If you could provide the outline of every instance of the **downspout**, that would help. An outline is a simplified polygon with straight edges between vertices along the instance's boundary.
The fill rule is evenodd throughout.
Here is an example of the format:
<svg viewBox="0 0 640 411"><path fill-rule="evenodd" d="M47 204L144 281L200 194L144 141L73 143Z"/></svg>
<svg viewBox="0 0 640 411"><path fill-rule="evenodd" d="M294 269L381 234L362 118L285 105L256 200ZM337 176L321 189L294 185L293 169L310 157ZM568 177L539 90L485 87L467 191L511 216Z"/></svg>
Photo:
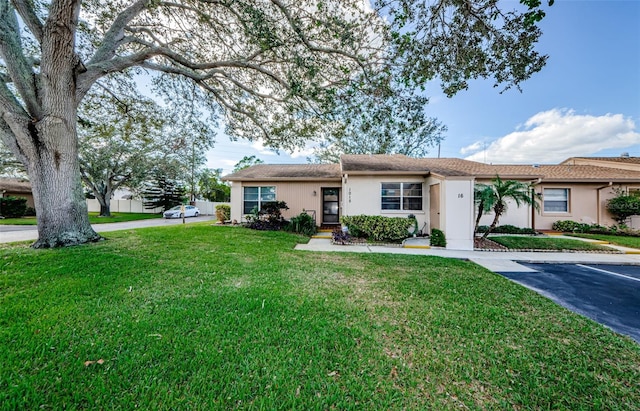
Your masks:
<svg viewBox="0 0 640 411"><path fill-rule="evenodd" d="M607 185L597 188L597 225L600 225L601 217L601 208L600 193L602 189L610 187L613 185L613 182L609 182Z"/></svg>

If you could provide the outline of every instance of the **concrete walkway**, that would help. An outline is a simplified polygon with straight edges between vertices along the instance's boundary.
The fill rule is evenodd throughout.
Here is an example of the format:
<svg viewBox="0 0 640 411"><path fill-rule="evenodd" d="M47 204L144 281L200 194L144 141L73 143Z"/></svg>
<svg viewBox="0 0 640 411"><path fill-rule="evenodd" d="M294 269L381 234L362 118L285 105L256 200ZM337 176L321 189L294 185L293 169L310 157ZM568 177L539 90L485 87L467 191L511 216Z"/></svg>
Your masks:
<svg viewBox="0 0 640 411"><path fill-rule="evenodd" d="M436 256L467 260L472 261L494 272L530 272L535 271L516 262L535 263L571 263L594 264L619 264L640 265L640 254L616 254L553 252L500 252L465 250L451 250L439 248L408 248L384 246L362 245L333 245L330 239L312 239L306 244L300 244L296 246L296 250L332 252L386 253Z"/></svg>
<svg viewBox="0 0 640 411"><path fill-rule="evenodd" d="M140 220L116 223L93 224L92 227L98 233L138 228L165 226L171 225L182 224L182 219L170 219L159 218L155 219ZM0 225L0 243L5 243L23 241L35 241L38 237L37 226L22 226ZM186 223L191 223L216 220L216 216L198 216L184 219Z"/></svg>

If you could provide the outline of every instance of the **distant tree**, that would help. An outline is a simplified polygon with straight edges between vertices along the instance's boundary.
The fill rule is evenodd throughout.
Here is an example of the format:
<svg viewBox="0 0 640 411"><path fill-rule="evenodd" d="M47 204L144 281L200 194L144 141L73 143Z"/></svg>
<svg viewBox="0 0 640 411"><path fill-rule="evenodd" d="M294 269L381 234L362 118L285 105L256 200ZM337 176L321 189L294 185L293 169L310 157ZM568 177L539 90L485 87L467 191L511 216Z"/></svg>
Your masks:
<svg viewBox="0 0 640 411"><path fill-rule="evenodd" d="M223 169L205 169L200 174L198 184L199 193L201 197L213 202L226 202L230 201L230 186L222 181L221 180Z"/></svg>
<svg viewBox="0 0 640 411"><path fill-rule="evenodd" d="M90 92L79 109L79 123L78 132L80 145L79 154L82 180L100 204L100 216L110 216L110 200L117 189L124 187L134 190L152 175L153 170L158 168L160 162L176 160L183 165L182 178L186 177L188 172L204 163L204 151L212 145L214 133L206 126L191 116L185 115L179 110L169 111L154 101L130 92L136 85L126 81L121 81L106 87L99 87ZM126 89L119 92L117 96L112 92L114 88Z"/></svg>
<svg viewBox="0 0 640 411"><path fill-rule="evenodd" d="M244 156L240 161L235 164L233 171L234 173L257 164L262 164L265 162L254 155L251 156Z"/></svg>
<svg viewBox="0 0 640 411"><path fill-rule="evenodd" d="M484 240L494 230L498 223L499 219L507 210L507 200L513 200L519 208L522 205L530 205L537 209L539 206L530 184L514 180L509 180L503 181L498 175L492 180L492 184L487 186L487 192L484 194L487 204L492 204L491 207L494 213L494 219L489 227L482 237Z"/></svg>
<svg viewBox="0 0 640 411"><path fill-rule="evenodd" d="M378 97L366 99L354 97L347 103L351 108L345 111L341 110L334 115L336 123L340 125L324 138L314 150L312 161L322 163L338 163L341 154L403 154L410 157L425 157L431 148L438 145L443 138L447 128L435 119L427 116L424 109L427 102L425 97L406 94L401 96L395 95L390 90L383 88Z"/></svg>
<svg viewBox="0 0 640 411"><path fill-rule="evenodd" d="M640 215L640 197L633 194L628 194L624 189L618 188L614 190L616 196L606 201L606 209L614 218L619 225L625 225L629 217L636 215Z"/></svg>
<svg viewBox="0 0 640 411"><path fill-rule="evenodd" d="M143 206L147 209L161 208L165 211L173 207L184 203L186 190L178 183L163 176L157 176L142 193L143 199Z"/></svg>

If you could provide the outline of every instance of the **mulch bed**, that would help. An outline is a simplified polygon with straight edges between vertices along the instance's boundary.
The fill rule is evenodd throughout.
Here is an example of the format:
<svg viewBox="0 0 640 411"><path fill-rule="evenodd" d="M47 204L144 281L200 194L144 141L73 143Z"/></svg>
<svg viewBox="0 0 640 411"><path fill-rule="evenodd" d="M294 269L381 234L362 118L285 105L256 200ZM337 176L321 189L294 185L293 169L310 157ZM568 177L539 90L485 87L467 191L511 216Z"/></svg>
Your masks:
<svg viewBox="0 0 640 411"><path fill-rule="evenodd" d="M483 239L480 237L474 238L474 249L485 250L506 251L508 248L489 239Z"/></svg>

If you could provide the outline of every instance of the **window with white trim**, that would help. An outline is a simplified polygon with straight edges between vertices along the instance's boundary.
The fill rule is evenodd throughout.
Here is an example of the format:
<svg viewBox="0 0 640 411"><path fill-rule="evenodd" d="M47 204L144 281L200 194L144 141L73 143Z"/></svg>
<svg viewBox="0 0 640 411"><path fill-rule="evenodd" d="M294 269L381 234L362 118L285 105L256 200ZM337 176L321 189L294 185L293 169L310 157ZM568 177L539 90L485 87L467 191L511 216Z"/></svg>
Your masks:
<svg viewBox="0 0 640 411"><path fill-rule="evenodd" d="M381 210L423 210L422 191L422 183L382 183L381 188Z"/></svg>
<svg viewBox="0 0 640 411"><path fill-rule="evenodd" d="M569 213L569 189L565 188L543 188L543 211L549 213Z"/></svg>
<svg viewBox="0 0 640 411"><path fill-rule="evenodd" d="M255 210L260 210L262 203L272 201L276 201L276 191L274 186L265 186L261 187L244 187L243 202L243 214L251 214Z"/></svg>

